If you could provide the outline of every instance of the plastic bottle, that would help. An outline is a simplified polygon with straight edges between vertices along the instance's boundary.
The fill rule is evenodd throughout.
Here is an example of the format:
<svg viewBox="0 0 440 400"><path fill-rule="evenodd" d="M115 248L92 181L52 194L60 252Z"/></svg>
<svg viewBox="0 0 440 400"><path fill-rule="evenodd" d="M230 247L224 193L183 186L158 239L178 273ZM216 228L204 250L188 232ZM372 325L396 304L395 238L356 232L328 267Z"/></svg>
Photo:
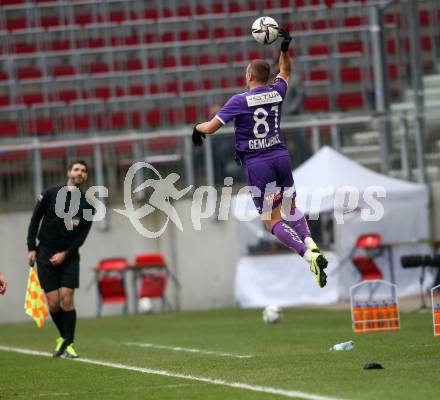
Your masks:
<svg viewBox="0 0 440 400"><path fill-rule="evenodd" d="M372 312L371 313L372 317L372 321L373 331L379 331L379 306L377 302L373 302L372 306L371 307Z"/></svg>
<svg viewBox="0 0 440 400"><path fill-rule="evenodd" d="M379 309L380 319L380 327L384 330L388 330L390 327L390 322L389 317L390 319L389 312L389 307L385 300L383 300L381 304Z"/></svg>
<svg viewBox="0 0 440 400"><path fill-rule="evenodd" d="M398 315L398 308L397 304L395 300L392 300L389 306L390 316L390 322L391 330L399 330L400 328L399 320Z"/></svg>
<svg viewBox="0 0 440 400"><path fill-rule="evenodd" d="M349 342L345 342L336 344L329 349L330 352L342 351L346 351L351 350L354 348L354 342L352 341L347 341Z"/></svg>
<svg viewBox="0 0 440 400"><path fill-rule="evenodd" d="M362 309L360 305L361 304L356 303L353 307L353 314L354 328L354 332L356 333L361 332L363 331L363 327L362 318L363 320L362 313Z"/></svg>
<svg viewBox="0 0 440 400"><path fill-rule="evenodd" d="M372 324L372 314L371 305L367 302L364 307L363 311L363 315L364 331L366 332L371 331L373 327Z"/></svg>
<svg viewBox="0 0 440 400"><path fill-rule="evenodd" d="M440 335L440 304L437 304L434 309L434 324L435 322L434 331L436 336L439 335Z"/></svg>

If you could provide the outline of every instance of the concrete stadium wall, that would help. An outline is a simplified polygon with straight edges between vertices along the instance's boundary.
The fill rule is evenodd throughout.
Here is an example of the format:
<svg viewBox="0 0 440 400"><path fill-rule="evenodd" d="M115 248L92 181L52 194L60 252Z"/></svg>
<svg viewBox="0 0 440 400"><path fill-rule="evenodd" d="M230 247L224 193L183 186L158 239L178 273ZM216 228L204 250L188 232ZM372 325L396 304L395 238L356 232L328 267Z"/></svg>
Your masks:
<svg viewBox="0 0 440 400"><path fill-rule="evenodd" d="M136 232L129 220L111 210L109 214L109 229L104 232L99 231L95 223L81 251L81 265L80 288L76 294L76 306L80 317L91 317L96 315L96 287L92 268L103 258L114 257L126 257L131 261L137 253L158 251L163 253L169 266L180 282L181 288L177 289L171 280L167 289L167 296L174 309L205 309L232 305L234 301L233 296L233 285L236 263L235 228L232 222L219 222L212 219L202 220L202 231L193 231L190 215L191 201L181 200L175 204L184 228L182 233L170 222L164 234L159 239L147 239ZM2 257L0 269L8 279L8 290L5 296L0 296L0 322L16 322L30 320L23 312L23 306L28 269L26 258L26 239L27 229L31 213L16 213L0 214L0 253ZM143 221L143 225L152 230L158 229L162 226L163 220L157 211ZM105 305L103 315L119 314L122 309L122 305ZM133 308L132 278L129 272L127 283L130 300L130 312ZM154 302L155 308L159 308L159 302Z"/></svg>

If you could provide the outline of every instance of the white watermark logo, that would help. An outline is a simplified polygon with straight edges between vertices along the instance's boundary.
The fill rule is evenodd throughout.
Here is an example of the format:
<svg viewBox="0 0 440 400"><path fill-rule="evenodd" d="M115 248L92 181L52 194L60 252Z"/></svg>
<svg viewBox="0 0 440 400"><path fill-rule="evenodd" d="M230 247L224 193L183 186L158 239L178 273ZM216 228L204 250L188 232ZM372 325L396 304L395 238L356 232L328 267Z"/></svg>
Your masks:
<svg viewBox="0 0 440 400"><path fill-rule="evenodd" d="M259 218L266 220L271 218L271 209L280 205L283 218L289 222L299 217L291 211L292 198L295 198L296 206L302 210L308 210L308 220L317 220L322 212L332 212L336 224L344 224L346 219L358 215L364 222L374 222L383 218L385 211L383 203L379 200L386 197L385 187L372 186L362 190L354 186L298 188L298 192L294 187L280 188L273 182L267 184L264 190L254 187L245 186L239 190L235 201L233 201L232 190L233 178L227 177L219 195L216 188L209 186L201 186L193 190L190 211L192 229L201 231L202 221L214 217L220 221L228 221L232 212L235 219L245 223ZM183 233L184 228L180 217L172 202L180 199L194 189L192 185L179 189L175 186L181 178L177 173L170 173L164 178L154 166L145 162L137 162L130 167L124 179L124 209L113 210L127 218L138 233L147 238L156 239L164 233L170 221ZM57 194L55 209L56 215L63 219L66 229L71 230L76 228L80 221L81 192L77 189L62 187ZM108 198L108 188L101 186L91 186L86 193L87 201L91 207L84 207L81 217L88 221L100 221L105 218L107 210L105 203L99 199ZM145 218L157 211L165 215L165 220L158 229L152 230L145 226L150 220ZM149 176L142 182L137 182L134 175L144 172ZM142 196L143 204L134 198L148 189L150 196ZM70 195L70 202L66 201ZM134 184L138 185L133 189Z"/></svg>
<svg viewBox="0 0 440 400"><path fill-rule="evenodd" d="M157 169L145 162L137 162L130 167L124 180L124 200L125 210L115 209L113 210L127 217L138 233L148 238L157 238L164 232L167 227L170 220L175 224L180 231L183 231L182 223L176 210L169 199L177 200L181 198L191 190L192 186L189 186L179 191L174 185L180 178L179 174L173 173L169 174L166 178L163 178ZM143 226L141 220L156 210L160 210L166 215L166 219L163 225L159 230L151 231ZM136 209L134 207L132 193L138 193L148 188L152 188L153 190L148 203ZM133 180L136 173L145 167L156 175L157 179L148 179L141 184L132 191Z"/></svg>

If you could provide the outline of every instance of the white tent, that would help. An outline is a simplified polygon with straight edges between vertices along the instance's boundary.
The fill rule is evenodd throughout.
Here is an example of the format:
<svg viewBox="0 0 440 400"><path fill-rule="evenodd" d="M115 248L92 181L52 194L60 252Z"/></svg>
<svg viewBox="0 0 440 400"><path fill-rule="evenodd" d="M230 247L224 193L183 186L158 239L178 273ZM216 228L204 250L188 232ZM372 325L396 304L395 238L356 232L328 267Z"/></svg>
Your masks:
<svg viewBox="0 0 440 400"><path fill-rule="evenodd" d="M384 279L390 281L393 271L400 296L418 293L418 270L403 270L400 264L400 258L402 254L429 252L429 246L420 242L429 238L428 201L428 190L424 185L412 183L388 177L370 170L356 163L326 145L296 170L293 175L297 192L297 207L314 219L324 212L332 212L334 223L335 251L340 265L330 274L329 279L337 281L338 299L347 299L349 287L361 279L348 257L358 237L364 233L380 233L383 243L389 245L388 250L376 260L384 274ZM239 195L235 202L234 215L239 220L243 220L243 213L248 216L253 204L249 195ZM257 216L253 222L255 231L260 223ZM247 229L247 235L251 236L251 229ZM238 224L251 224L248 222L238 222ZM240 227L242 239L244 230ZM427 284L431 283L428 275Z"/></svg>

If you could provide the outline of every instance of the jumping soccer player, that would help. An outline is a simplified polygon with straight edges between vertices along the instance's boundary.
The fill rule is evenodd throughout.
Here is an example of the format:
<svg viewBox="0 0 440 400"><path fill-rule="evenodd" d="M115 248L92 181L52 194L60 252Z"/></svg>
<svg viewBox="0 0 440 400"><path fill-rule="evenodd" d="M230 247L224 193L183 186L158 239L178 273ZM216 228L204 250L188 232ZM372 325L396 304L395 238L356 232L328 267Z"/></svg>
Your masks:
<svg viewBox="0 0 440 400"><path fill-rule="evenodd" d="M212 134L231 120L235 118L235 146L237 158L244 167L255 205L261 215L266 228L286 246L297 251L309 264L320 287L325 287L327 278L324 270L327 266L327 261L313 240L305 217L295 206L295 192L290 158L280 131L280 118L282 104L286 93L291 70L291 63L288 53L289 46L292 39L287 31L280 29L280 35L282 39L279 66L280 71L273 84L269 85L270 65L262 60L254 60L247 66L246 75L247 91L230 98L216 115L209 121L195 125L192 139L194 146L201 146L206 134ZM290 214L285 220L280 216L284 191L289 189L293 190Z"/></svg>
<svg viewBox="0 0 440 400"><path fill-rule="evenodd" d="M79 287L79 248L84 242L89 232L92 222L84 218L84 210L94 210L87 201L84 194L78 189L87 179L87 164L81 160L76 160L69 165L67 173L67 183L65 187L53 187L41 194L35 207L29 226L27 240L29 265L33 266L36 260L38 276L42 287L45 292L51 316L60 334L56 341L53 357L59 357L63 355L68 358L79 358L73 346L76 322L76 312L74 304L74 290ZM69 215L68 219L60 217L60 212ZM79 204L74 204L75 199L79 199ZM40 243L36 246L37 235ZM66 190L63 198L61 190Z"/></svg>

